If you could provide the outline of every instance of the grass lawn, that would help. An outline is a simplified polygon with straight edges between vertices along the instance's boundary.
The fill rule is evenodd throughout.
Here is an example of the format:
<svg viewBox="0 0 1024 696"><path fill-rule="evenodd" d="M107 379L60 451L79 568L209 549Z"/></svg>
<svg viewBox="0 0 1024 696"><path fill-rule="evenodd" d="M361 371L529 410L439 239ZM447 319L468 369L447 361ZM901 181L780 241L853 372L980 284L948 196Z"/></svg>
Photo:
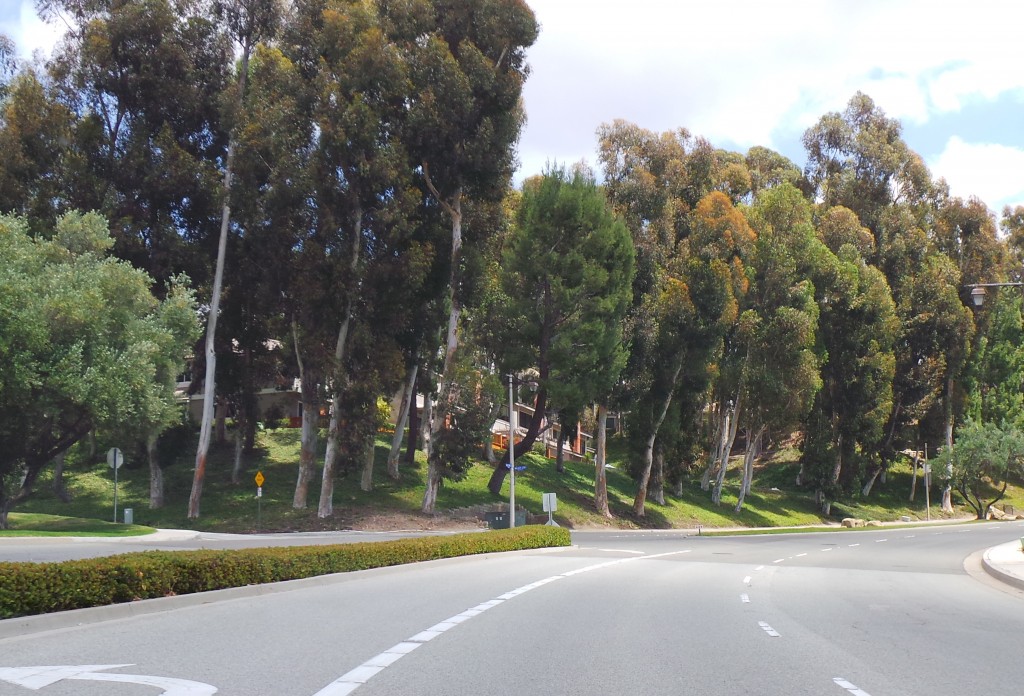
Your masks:
<svg viewBox="0 0 1024 696"><path fill-rule="evenodd" d="M320 482L312 484L305 510L291 507L297 473L299 429L279 429L260 432L256 450L246 459L241 484L230 482L233 448L229 443L211 448L199 520L188 520L186 514L193 473L194 444L186 440L165 467L166 506L158 510L148 508L149 473L143 461L129 455L118 476L119 509L133 508L135 527L111 524L113 509L113 472L105 463L103 446L95 461L69 457L65 479L73 500L61 503L52 492L52 471L41 475L35 495L12 512L13 531L0 534L25 533L26 529L65 534L144 533L147 527L179 528L231 532L285 531L363 528L369 517L396 516L420 525L432 522L419 513L426 467L421 454L415 467L402 466L400 482L390 481L383 473L390 437L382 436L377 442L374 490L367 493L359 489L359 471L352 471L338 478L334 495L334 515L324 521L315 516ZM915 520L926 517L921 473L914 502L909 500L912 474L908 463L898 462L867 499L859 497L834 505L832 519L823 519L813 503L811 491L796 486L797 452L784 449L760 464L742 512L734 513L739 481L738 466L734 465L727 476L721 505L714 506L695 478L685 483L679 496L668 490L664 506L648 501L644 519L632 516L633 482L626 472L622 442L611 442L608 475L609 502L615 520L606 520L593 512L593 465L581 462L565 462L565 473L556 473L554 462L532 452L516 458L528 468L516 475L516 502L533 514L542 514L542 493L553 492L559 497L555 520L569 527L692 528L774 527L833 524L847 516L891 522L907 515ZM508 477L498 499L486 490L492 467L482 463L473 467L462 482L445 482L438 499L438 512L508 501ZM1016 480L1003 502L1024 511L1024 489ZM940 489L933 484L931 517L939 520ZM257 500L254 477L258 470L265 475L261 499ZM25 513L59 515L44 520ZM958 507L958 517L971 511Z"/></svg>

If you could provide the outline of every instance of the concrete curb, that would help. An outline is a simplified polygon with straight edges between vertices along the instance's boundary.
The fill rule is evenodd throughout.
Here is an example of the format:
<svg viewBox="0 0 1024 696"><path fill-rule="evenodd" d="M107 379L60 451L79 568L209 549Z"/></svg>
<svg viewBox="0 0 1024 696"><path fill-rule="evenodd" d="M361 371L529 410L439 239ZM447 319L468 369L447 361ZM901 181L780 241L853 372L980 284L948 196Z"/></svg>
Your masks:
<svg viewBox="0 0 1024 696"><path fill-rule="evenodd" d="M985 549L982 558L982 566L989 575L996 579L1024 591L1024 554L1021 550L1021 542L1016 541Z"/></svg>

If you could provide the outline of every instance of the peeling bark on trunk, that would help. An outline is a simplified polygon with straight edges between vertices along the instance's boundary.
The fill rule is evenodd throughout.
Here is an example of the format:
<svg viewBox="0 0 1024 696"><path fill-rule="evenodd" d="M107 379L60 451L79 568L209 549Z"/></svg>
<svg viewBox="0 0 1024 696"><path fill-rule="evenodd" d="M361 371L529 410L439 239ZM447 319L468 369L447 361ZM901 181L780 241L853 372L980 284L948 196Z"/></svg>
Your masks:
<svg viewBox="0 0 1024 696"><path fill-rule="evenodd" d="M598 404L597 413L597 437L595 457L595 507L598 513L607 518L612 519L609 507L607 489L607 480L605 467L606 463L607 411L606 404Z"/></svg>
<svg viewBox="0 0 1024 696"><path fill-rule="evenodd" d="M734 509L736 513L741 512L746 497L750 492L752 486L753 470L753 465L756 458L760 455L763 438L766 429L766 425L761 425L755 434L752 435L748 430L747 434L747 444L744 459L742 479L738 501Z"/></svg>
<svg viewBox="0 0 1024 696"><path fill-rule="evenodd" d="M64 476L64 469L66 456L66 452L62 452L54 458L53 492L62 503L71 503L71 497L66 487Z"/></svg>
<svg viewBox="0 0 1024 696"><path fill-rule="evenodd" d="M364 456L364 463L361 476L360 487L363 492L369 492L373 490L373 472L375 461L375 442L373 436L369 440Z"/></svg>
<svg viewBox="0 0 1024 696"><path fill-rule="evenodd" d="M313 375L307 370L303 370L306 374L300 377L302 384L302 419L299 470L292 504L295 509L306 509L310 483L315 479L317 439L319 424L319 401L316 395L317 381Z"/></svg>
<svg viewBox="0 0 1024 696"><path fill-rule="evenodd" d="M398 481L400 477L399 465L401 446L406 425L409 419L410 410L415 410L415 383L419 364L414 362L407 372L407 378L404 384L398 415L395 426L395 430L387 462L387 476L392 480Z"/></svg>
<svg viewBox="0 0 1024 696"><path fill-rule="evenodd" d="M721 503L721 498L725 475L728 468L728 463L737 432L740 405L738 396L735 407L727 408L722 430L723 440L720 444L718 472L712 496L713 503L717 505Z"/></svg>
<svg viewBox="0 0 1024 696"><path fill-rule="evenodd" d="M158 454L158 437L155 433L151 433L147 438L146 446L150 480L149 491L149 505L150 509L159 509L164 507L165 501L165 493L163 469L160 464Z"/></svg>

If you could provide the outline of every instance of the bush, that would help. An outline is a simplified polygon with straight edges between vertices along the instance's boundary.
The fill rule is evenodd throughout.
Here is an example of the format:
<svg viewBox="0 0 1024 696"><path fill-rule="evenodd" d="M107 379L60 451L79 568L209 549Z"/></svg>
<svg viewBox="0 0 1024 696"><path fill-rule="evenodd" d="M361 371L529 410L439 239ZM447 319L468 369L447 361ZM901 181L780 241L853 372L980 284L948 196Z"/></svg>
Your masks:
<svg viewBox="0 0 1024 696"><path fill-rule="evenodd" d="M391 541L304 547L277 547L226 551L146 552L57 563L0 563L0 618L8 618L293 579L475 554L569 545L570 537L567 529L544 526L529 526L508 530L470 533L439 537L424 537Z"/></svg>

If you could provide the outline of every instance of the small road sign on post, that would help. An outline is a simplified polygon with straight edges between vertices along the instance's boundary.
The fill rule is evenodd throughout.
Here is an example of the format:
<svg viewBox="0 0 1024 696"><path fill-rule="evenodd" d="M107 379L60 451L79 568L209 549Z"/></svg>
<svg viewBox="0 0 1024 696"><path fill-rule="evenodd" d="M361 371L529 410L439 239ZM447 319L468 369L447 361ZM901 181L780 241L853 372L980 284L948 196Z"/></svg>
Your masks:
<svg viewBox="0 0 1024 696"><path fill-rule="evenodd" d="M555 493L543 493L542 498L543 510L548 512L549 518L545 526L559 526L553 519L553 513L557 508L557 497Z"/></svg>
<svg viewBox="0 0 1024 696"><path fill-rule="evenodd" d="M114 447L109 450L107 454L107 460L108 464L114 471L114 508L113 520L116 524L118 520L118 469L123 465L123 454L118 448Z"/></svg>
<svg viewBox="0 0 1024 696"><path fill-rule="evenodd" d="M257 471L254 479L257 485L257 531L259 531L261 527L261 510L262 486L265 481L265 478L261 471Z"/></svg>

